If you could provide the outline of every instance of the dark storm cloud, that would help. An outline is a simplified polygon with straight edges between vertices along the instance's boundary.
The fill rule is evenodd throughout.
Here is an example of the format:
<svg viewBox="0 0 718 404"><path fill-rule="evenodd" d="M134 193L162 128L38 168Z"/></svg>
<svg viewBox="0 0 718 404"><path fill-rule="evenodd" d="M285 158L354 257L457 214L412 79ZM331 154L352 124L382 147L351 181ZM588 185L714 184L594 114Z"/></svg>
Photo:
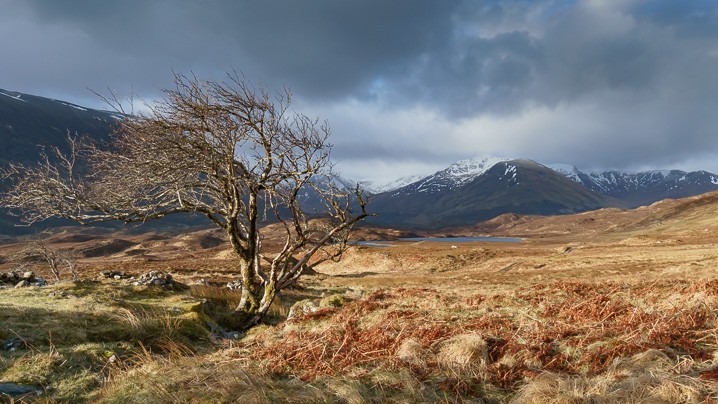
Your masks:
<svg viewBox="0 0 718 404"><path fill-rule="evenodd" d="M335 129L336 156L348 160L413 160L416 165L491 152L591 166L661 165L679 163L699 155L718 156L714 143L718 104L718 2L711 0L484 0L339 1L335 0L211 1L106 1L0 0L1 87L47 95L87 104L97 103L86 87L102 91L106 86L152 99L160 88L170 84L171 68L184 72L192 69L199 77L218 78L231 67L272 87L291 86L297 96L298 105L329 119Z"/></svg>
<svg viewBox="0 0 718 404"><path fill-rule="evenodd" d="M391 1L375 0L356 2L325 0L301 1L288 0L268 1L134 1L112 2L35 0L29 2L37 16L45 23L78 27L90 36L97 45L131 57L146 71L168 73L167 65L174 63L179 70L188 67L212 74L227 69L231 65L252 76L275 82L290 84L296 91L307 97L344 97L349 93L358 92L377 76L388 72L396 74L413 62L418 54L439 48L451 34L451 13L456 1Z"/></svg>
<svg viewBox="0 0 718 404"><path fill-rule="evenodd" d="M677 16L673 19L666 13L642 16L633 9L623 10L626 14L598 9L580 3L566 9L566 3L506 1L482 8L470 18L464 16L455 31L470 33L455 35L437 52L428 54L423 64L415 66L413 74L399 82L395 94L424 103L433 103L454 118L494 112L516 113L528 105L554 105L609 90L615 90L643 95L663 84L661 75L682 74L671 70L676 67L675 58L686 54L687 47L696 45L683 43L661 43L669 26L679 29L692 24L692 20ZM512 25L499 23L507 16L518 13L517 8L522 11L524 20ZM529 30L532 23L529 18L545 20L539 32ZM715 66L715 57L704 55L697 61ZM470 32L471 27L490 27L487 33ZM710 25L703 16L704 25Z"/></svg>

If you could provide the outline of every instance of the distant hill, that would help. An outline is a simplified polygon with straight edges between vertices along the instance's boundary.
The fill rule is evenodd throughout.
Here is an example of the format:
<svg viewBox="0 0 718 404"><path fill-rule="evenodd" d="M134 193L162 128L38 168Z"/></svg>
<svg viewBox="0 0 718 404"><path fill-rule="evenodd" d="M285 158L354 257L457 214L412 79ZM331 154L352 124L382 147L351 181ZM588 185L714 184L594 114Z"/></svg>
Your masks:
<svg viewBox="0 0 718 404"><path fill-rule="evenodd" d="M613 170L602 172L583 171L573 166L562 164L543 165L530 160L489 156L458 161L445 169L408 184L396 181L397 187L385 187L386 191L375 194L371 208L378 216L369 220L371 224L429 230L455 226L469 225L508 213L535 215L554 215L574 213L609 207L630 208L647 205L666 198L682 198L718 190L718 175L705 171L686 172L678 170L666 170L632 173Z"/></svg>
<svg viewBox="0 0 718 404"><path fill-rule="evenodd" d="M13 162L32 164L40 159L40 146L67 148L68 134L86 135L97 140L107 140L113 129L113 125L122 117L115 113L83 107L67 102L0 89L0 166ZM29 228L16 226L18 219L8 215L6 211L0 210L0 234L15 234L31 232L44 227L70 223L66 221L53 221ZM0 191L4 190L4 184L0 184Z"/></svg>
<svg viewBox="0 0 718 404"><path fill-rule="evenodd" d="M702 238L718 234L718 217L715 213L718 209L718 191L680 199L666 199L650 205L628 210L612 209L603 209L572 215L558 216L545 216L505 214L475 225L454 230L470 233L526 237L530 238L548 236L565 235L585 240L592 235L599 234L604 236L614 234L621 239L632 233L643 235L674 235L681 234L686 237Z"/></svg>
<svg viewBox="0 0 718 404"><path fill-rule="evenodd" d="M39 158L39 145L66 148L68 134L87 135L95 139L107 139L112 130L113 126L121 116L115 113L82 107L77 105L62 101L0 89L0 164L11 162L33 163Z"/></svg>

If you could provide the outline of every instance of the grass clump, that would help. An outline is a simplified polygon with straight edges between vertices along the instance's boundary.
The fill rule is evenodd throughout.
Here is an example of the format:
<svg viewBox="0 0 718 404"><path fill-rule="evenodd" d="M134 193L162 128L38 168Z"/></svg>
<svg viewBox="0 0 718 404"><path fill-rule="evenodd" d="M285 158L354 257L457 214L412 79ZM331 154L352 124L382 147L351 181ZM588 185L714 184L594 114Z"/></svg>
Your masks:
<svg viewBox="0 0 718 404"><path fill-rule="evenodd" d="M209 402L283 403L338 402L332 396L315 385L303 383L293 378L274 378L258 369L253 370L241 361L225 361L220 365L199 357L160 357L153 355L145 355L138 366L115 376L101 393L100 402L108 403Z"/></svg>

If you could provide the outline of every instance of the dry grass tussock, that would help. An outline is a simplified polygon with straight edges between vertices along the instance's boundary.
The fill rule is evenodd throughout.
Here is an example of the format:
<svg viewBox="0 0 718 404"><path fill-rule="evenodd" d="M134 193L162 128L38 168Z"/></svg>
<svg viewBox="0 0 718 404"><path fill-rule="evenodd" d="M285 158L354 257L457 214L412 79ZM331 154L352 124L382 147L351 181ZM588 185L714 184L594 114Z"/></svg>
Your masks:
<svg viewBox="0 0 718 404"><path fill-rule="evenodd" d="M621 404L626 403L685 403L712 402L717 392L715 383L693 376L679 373L675 362L669 359L667 355L657 350L650 350L626 359L619 360L606 372L593 376L568 376L545 372L523 386L511 402L517 404L550 403L575 403L584 402ZM716 362L702 364L702 367L715 366Z"/></svg>
<svg viewBox="0 0 718 404"><path fill-rule="evenodd" d="M461 334L443 341L439 344L437 356L437 362L444 366L454 369L463 370L472 370L482 373L487 367L489 360L487 343L478 334Z"/></svg>

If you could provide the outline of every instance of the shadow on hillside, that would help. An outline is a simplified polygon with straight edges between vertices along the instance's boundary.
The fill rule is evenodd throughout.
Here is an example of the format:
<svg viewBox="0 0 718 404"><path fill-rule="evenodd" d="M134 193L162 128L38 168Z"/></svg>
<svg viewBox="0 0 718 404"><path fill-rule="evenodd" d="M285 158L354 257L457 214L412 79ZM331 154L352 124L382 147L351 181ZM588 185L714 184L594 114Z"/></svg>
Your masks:
<svg viewBox="0 0 718 404"><path fill-rule="evenodd" d="M353 274L342 274L332 275L332 277L341 278L363 278L368 276L377 275L379 274L376 272L368 271L364 271L364 272Z"/></svg>
<svg viewBox="0 0 718 404"><path fill-rule="evenodd" d="M57 346L68 346L91 342L105 342L121 340L130 336L130 331L125 323L119 317L106 313L101 314L82 312L75 312L45 308L16 306L0 306L0 340L15 338L20 338L29 346L47 346L51 344Z"/></svg>

